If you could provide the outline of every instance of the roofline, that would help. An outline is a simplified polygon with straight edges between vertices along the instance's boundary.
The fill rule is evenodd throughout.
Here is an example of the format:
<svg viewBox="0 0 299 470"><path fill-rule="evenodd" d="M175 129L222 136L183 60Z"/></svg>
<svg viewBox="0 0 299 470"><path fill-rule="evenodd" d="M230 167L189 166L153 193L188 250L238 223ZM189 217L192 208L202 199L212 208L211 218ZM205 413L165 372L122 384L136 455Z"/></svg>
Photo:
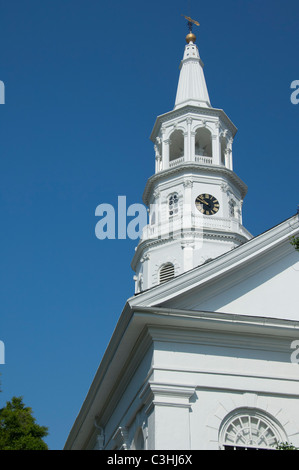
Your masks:
<svg viewBox="0 0 299 470"><path fill-rule="evenodd" d="M178 174L186 172L200 173L201 176L204 173L224 174L236 187L240 192L241 198L244 199L247 193L248 189L247 185L239 178L235 172L223 166L219 165L206 165L197 163L190 161L185 161L185 162L177 166L160 171L154 174L148 178L143 194L142 199L145 205L149 206L149 199L152 192L152 187L155 185L156 181L159 182L165 178Z"/></svg>
<svg viewBox="0 0 299 470"><path fill-rule="evenodd" d="M228 332L232 334L239 334L243 332L247 336L261 337L268 336L272 337L299 338L299 321L260 317L238 314L176 309L172 308L148 307L135 305L131 307L126 304L92 383L85 399L67 439L64 449L69 450L83 449L94 430L94 418L103 412L95 402L97 398L104 409L106 400L112 387L111 377L107 379L110 366L113 370L113 378L121 373L132 350L132 345L137 342L145 328L149 329L166 327L174 329L178 328L191 331Z"/></svg>
<svg viewBox="0 0 299 470"><path fill-rule="evenodd" d="M208 116L212 116L221 118L230 130L233 137L236 135L238 129L237 128L222 109L203 107L197 106L188 105L172 110L157 117L152 131L150 137L153 143L159 131L160 126L165 122L171 119L175 119L179 117L188 113L204 115Z"/></svg>

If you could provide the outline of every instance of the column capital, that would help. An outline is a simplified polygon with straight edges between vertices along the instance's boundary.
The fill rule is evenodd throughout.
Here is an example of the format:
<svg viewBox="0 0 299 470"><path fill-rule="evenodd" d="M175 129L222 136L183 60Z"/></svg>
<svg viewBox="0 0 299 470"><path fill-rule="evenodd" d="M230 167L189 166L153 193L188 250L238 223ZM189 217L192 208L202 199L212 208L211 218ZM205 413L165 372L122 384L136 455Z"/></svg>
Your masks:
<svg viewBox="0 0 299 470"><path fill-rule="evenodd" d="M149 414L154 406L163 406L185 408L191 409L192 404L190 403L190 399L194 394L196 389L195 386L191 385L163 384L163 383L148 382L140 393L140 397L146 407L146 413Z"/></svg>
<svg viewBox="0 0 299 470"><path fill-rule="evenodd" d="M192 188L193 186L193 181L189 179L188 180L184 180L183 184L184 188Z"/></svg>

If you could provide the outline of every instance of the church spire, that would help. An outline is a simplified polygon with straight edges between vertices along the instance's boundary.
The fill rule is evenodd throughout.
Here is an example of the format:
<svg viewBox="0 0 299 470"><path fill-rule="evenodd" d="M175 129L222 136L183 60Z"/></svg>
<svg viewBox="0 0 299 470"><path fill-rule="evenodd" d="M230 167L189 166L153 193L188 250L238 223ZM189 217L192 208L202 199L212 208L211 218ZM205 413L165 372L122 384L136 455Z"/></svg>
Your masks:
<svg viewBox="0 0 299 470"><path fill-rule="evenodd" d="M187 105L193 105L201 107L211 107L209 96L203 70L203 63L200 57L198 49L195 43L196 37L192 30L192 25L195 24L198 26L200 25L189 17L185 17L188 21L189 33L186 37L187 44L185 47L184 55L180 65L180 73L174 110Z"/></svg>
<svg viewBox="0 0 299 470"><path fill-rule="evenodd" d="M149 222L144 228L132 261L132 267L135 272L136 293L149 289L155 286L223 254L248 240L252 237L242 225L242 204L248 188L233 171L232 144L237 130L223 110L211 107L203 71L203 67L195 41L195 36L190 28L186 39L187 43L182 62L175 106L173 110L157 117L151 136L155 151L155 174L148 179L143 196L143 203L148 206Z"/></svg>

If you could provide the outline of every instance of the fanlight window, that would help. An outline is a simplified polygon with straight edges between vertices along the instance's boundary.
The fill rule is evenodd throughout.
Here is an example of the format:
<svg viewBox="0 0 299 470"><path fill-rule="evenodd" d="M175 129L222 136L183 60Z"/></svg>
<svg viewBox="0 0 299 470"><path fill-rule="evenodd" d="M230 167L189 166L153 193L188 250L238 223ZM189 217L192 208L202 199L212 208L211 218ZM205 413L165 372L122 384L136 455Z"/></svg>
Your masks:
<svg viewBox="0 0 299 470"><path fill-rule="evenodd" d="M276 423L267 416L257 410L247 410L231 417L224 426L222 433L222 448L225 450L272 450L276 448L280 442L285 441L285 435Z"/></svg>
<svg viewBox="0 0 299 470"><path fill-rule="evenodd" d="M159 277L160 283L162 283L171 279L174 277L174 265L171 263L165 263L160 269Z"/></svg>

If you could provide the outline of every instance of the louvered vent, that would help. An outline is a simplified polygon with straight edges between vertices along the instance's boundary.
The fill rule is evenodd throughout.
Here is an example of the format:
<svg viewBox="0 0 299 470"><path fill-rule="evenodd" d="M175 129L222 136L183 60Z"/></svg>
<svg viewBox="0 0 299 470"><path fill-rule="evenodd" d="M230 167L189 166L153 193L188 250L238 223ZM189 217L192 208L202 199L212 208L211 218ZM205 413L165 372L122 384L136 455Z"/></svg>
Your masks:
<svg viewBox="0 0 299 470"><path fill-rule="evenodd" d="M161 283L173 278L174 276L174 266L172 263L168 263L164 265L163 265L160 270L160 283Z"/></svg>

